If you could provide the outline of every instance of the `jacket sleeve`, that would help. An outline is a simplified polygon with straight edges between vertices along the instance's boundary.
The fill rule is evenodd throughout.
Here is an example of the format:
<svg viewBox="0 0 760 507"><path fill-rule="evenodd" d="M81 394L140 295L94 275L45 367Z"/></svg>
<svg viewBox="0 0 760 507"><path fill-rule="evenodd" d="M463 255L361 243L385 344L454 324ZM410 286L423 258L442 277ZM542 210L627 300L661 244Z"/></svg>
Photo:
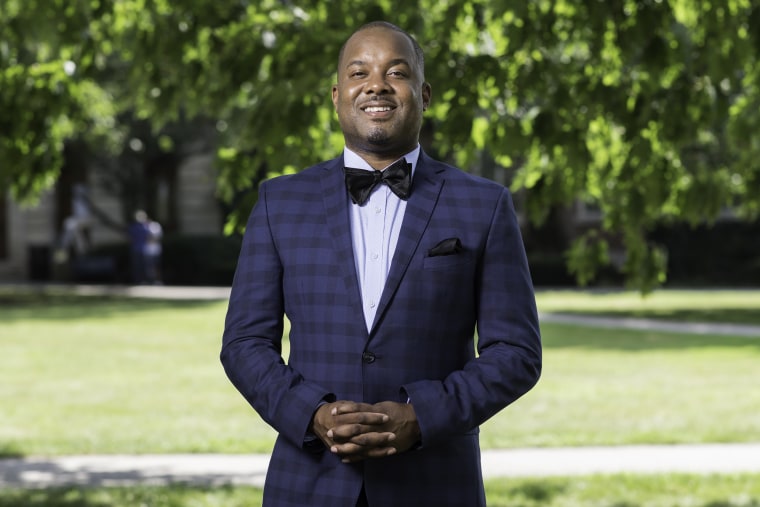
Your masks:
<svg viewBox="0 0 760 507"><path fill-rule="evenodd" d="M476 276L477 309L478 355L461 369L450 373L444 380L422 380L402 386L402 392L408 395L417 415L422 435L422 446L428 446L474 429L493 415L513 402L533 387L540 377L542 348L533 288L521 235L509 192L505 188L494 208L493 216Z"/></svg>
<svg viewBox="0 0 760 507"><path fill-rule="evenodd" d="M282 286L283 269L269 223L266 182L260 187L258 200L249 218L232 287L226 319L220 358L229 379L262 418L283 436L299 446L303 444L314 412L322 400L332 401L331 393L312 382L305 381L301 374L285 363L282 357L282 343L284 308Z"/></svg>

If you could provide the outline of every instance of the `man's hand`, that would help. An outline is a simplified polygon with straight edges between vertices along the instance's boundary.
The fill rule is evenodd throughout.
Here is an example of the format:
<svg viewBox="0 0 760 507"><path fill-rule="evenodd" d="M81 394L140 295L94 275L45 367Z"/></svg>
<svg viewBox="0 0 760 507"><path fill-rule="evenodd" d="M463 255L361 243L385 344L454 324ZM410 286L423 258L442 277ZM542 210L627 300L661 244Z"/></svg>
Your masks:
<svg viewBox="0 0 760 507"><path fill-rule="evenodd" d="M419 425L413 405L409 403L401 403L386 401L372 405L373 411L379 412L388 415L389 419L384 426L386 431L391 432L395 437L392 441L392 446L399 452L407 451L420 441L421 435Z"/></svg>
<svg viewBox="0 0 760 507"><path fill-rule="evenodd" d="M312 430L332 452L340 456L344 462L354 462L369 458L379 458L408 450L419 440L420 434L416 416L412 405L392 402L383 402L373 405L348 401L340 401L323 405L314 413Z"/></svg>

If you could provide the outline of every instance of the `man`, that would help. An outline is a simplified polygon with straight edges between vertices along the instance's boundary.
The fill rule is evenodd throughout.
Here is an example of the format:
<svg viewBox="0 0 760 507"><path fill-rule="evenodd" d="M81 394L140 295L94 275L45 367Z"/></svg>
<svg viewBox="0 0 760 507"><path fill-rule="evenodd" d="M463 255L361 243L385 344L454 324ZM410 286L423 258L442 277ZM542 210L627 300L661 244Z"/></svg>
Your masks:
<svg viewBox="0 0 760 507"><path fill-rule="evenodd" d="M532 388L540 375L541 347L531 279L509 192L501 186L433 160L420 150L418 139L423 113L431 101L431 88L424 78L423 53L412 37L393 25L378 22L363 26L342 47L332 96L345 140L344 155L294 174L264 182L248 223L228 308L221 358L229 378L258 413L279 432L264 488L264 506L445 506L468 507L485 505L477 426ZM290 355L286 364L280 356L284 312L290 320ZM479 336L475 355L474 334L476 323Z"/></svg>
<svg viewBox="0 0 760 507"><path fill-rule="evenodd" d="M141 284L146 282L147 278L147 268L145 255L145 251L149 235L148 220L148 216L146 212L142 210L137 210L134 215L134 220L127 226L127 232L130 242L130 255L132 282L136 284Z"/></svg>

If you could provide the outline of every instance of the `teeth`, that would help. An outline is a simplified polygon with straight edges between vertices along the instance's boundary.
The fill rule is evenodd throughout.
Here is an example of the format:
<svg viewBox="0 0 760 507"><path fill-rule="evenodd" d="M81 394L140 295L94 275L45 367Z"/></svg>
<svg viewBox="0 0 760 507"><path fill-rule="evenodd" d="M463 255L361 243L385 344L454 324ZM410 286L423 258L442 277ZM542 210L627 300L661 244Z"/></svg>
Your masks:
<svg viewBox="0 0 760 507"><path fill-rule="evenodd" d="M381 112L390 111L392 107L386 106L381 107L375 106L370 106L372 107L368 107L364 110L367 112L373 113L374 112Z"/></svg>

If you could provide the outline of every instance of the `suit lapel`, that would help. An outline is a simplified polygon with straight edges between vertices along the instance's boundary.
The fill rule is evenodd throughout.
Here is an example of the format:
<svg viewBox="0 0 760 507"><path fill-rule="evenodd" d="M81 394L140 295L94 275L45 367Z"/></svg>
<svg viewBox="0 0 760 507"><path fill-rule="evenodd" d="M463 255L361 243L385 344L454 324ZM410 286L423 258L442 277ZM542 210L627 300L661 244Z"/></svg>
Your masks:
<svg viewBox="0 0 760 507"><path fill-rule="evenodd" d="M377 325L381 320L401 281L417 248L435 207L444 181L439 173L443 171L444 166L427 157L425 153L421 151L419 160L415 171L412 192L408 201L398 241L389 272L370 334L374 331Z"/></svg>
<svg viewBox="0 0 760 507"><path fill-rule="evenodd" d="M367 331L364 323L361 294L356 271L348 209L348 196L346 191L342 168L343 160L342 156L325 163L321 180L323 200L327 225L333 240L333 245L336 255L339 275L343 280L346 290L361 328Z"/></svg>

